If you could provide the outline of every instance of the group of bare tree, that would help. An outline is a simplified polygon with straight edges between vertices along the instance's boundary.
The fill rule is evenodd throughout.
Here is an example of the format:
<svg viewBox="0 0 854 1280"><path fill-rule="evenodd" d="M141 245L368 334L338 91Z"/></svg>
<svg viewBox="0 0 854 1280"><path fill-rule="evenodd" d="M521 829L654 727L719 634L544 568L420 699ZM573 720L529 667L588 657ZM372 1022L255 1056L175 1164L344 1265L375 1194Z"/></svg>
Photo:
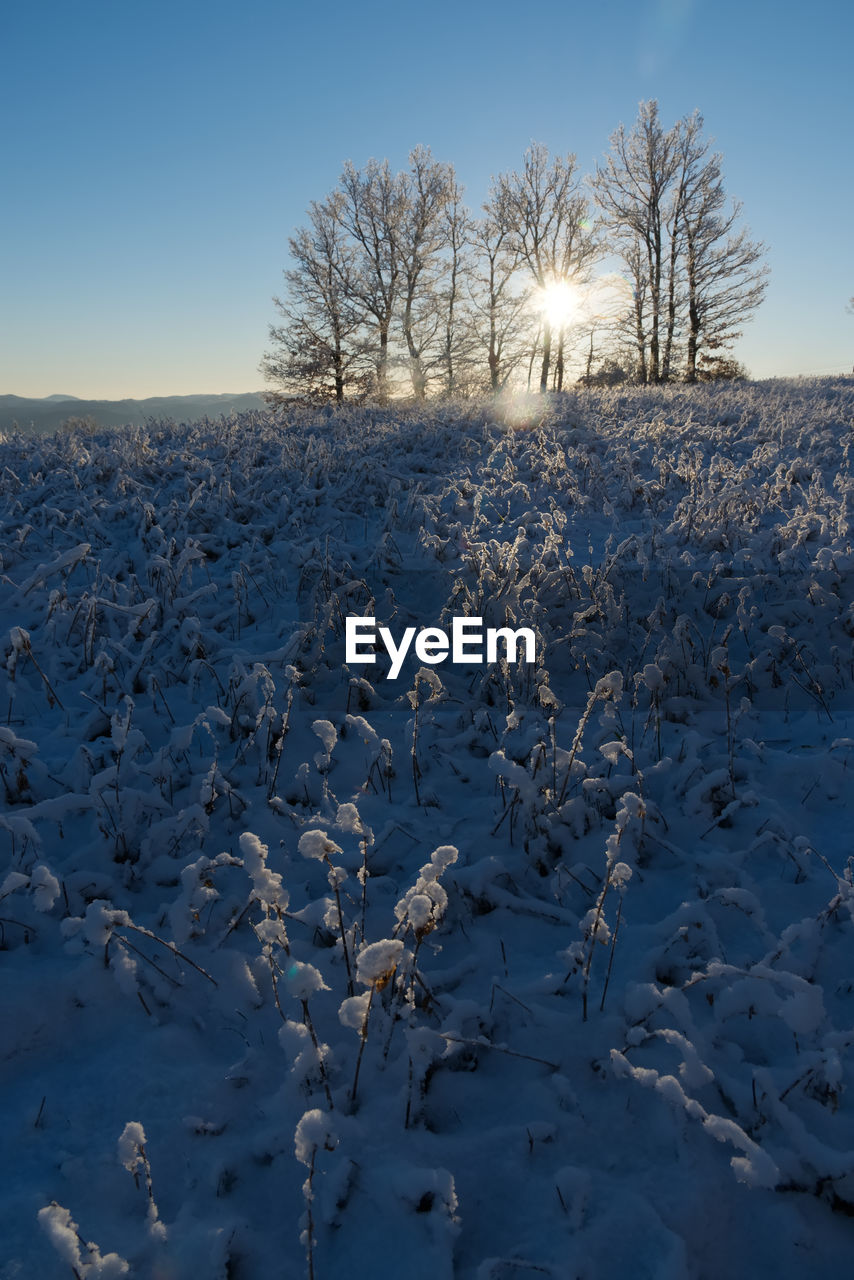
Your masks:
<svg viewBox="0 0 854 1280"><path fill-rule="evenodd" d="M761 301L767 284L762 247L740 226L741 206L726 199L719 154L712 152L698 112L664 129L655 101L642 103L634 127L614 132L609 153L590 179L583 180L574 155L551 157L544 145L531 144L521 169L494 178L479 218L469 212L452 165L438 161L421 145L410 154L408 169L394 174L387 161L370 161L361 171L348 162L335 191L308 209L308 224L291 237L285 296L275 300L282 321L270 329L271 345L260 366L278 397L297 396L326 399L461 396L519 385L561 390L571 360L584 381L620 376L644 383L726 376L735 368L731 346ZM610 260L621 267L604 291L593 271Z"/></svg>

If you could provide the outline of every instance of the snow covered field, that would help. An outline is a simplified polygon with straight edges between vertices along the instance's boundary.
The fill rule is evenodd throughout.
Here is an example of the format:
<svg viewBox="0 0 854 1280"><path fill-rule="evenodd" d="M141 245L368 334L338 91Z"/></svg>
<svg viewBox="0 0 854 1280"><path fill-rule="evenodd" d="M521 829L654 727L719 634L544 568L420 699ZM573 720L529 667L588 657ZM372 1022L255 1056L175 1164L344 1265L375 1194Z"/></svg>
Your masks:
<svg viewBox="0 0 854 1280"><path fill-rule="evenodd" d="M854 383L828 380L739 387L621 391L466 410L306 412L0 443L0 613L3 650L0 757L0 1279L134 1276L247 1280L298 1276L483 1280L702 1280L842 1274L854 1244L854 860ZM346 668L346 615L369 615L390 628L449 626L454 614L537 632L536 665L428 666L409 655L397 680L386 679L390 660Z"/></svg>

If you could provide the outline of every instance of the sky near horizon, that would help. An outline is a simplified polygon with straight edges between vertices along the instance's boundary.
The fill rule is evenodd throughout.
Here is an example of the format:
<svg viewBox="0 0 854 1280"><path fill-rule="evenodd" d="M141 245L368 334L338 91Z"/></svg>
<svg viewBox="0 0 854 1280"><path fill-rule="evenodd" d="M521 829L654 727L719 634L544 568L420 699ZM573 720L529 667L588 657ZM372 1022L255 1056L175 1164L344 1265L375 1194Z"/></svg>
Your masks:
<svg viewBox="0 0 854 1280"><path fill-rule="evenodd" d="M115 4L115 0L36 0L7 7L1 25L5 66L0 84L0 161L5 184L0 210L0 394L112 398L261 390L259 367L287 259L287 238L304 222L307 205L333 188L347 159L360 167L373 155L401 168L417 142L454 164L472 210L485 199L491 175L517 167L532 139L557 152L574 151L585 174L601 159L619 122L631 127L641 99L657 98L665 126L698 107L724 161L725 190L742 201L751 235L767 244L771 278L766 300L734 352L756 378L850 372L854 363L854 317L845 311L854 288L851 58L854 12L851 1L691 0L527 0L436 0L423 6L374 0L310 6L285 0L150 0L144 5Z"/></svg>

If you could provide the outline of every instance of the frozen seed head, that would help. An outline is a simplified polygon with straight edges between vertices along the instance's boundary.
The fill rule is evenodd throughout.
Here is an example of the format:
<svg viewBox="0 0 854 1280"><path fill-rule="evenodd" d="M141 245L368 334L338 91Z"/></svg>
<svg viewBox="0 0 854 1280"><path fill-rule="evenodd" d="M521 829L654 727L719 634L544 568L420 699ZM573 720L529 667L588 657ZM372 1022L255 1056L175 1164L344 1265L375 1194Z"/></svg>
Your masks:
<svg viewBox="0 0 854 1280"><path fill-rule="evenodd" d="M627 863L620 861L615 864L611 871L610 877L611 883L616 887L621 888L626 885L631 878L632 874L632 870Z"/></svg>
<svg viewBox="0 0 854 1280"><path fill-rule="evenodd" d="M355 732L366 746L375 749L379 749L380 745L380 741L377 734L364 717L357 715L347 714L346 719L347 726Z"/></svg>
<svg viewBox="0 0 854 1280"><path fill-rule="evenodd" d="M287 932L281 920L272 916L259 922L255 927L256 935L262 943L267 946L277 945L284 948L288 946Z"/></svg>
<svg viewBox="0 0 854 1280"><path fill-rule="evenodd" d="M710 666L726 673L728 669L728 662L729 656L727 648L723 646L718 646L712 650L709 660Z"/></svg>
<svg viewBox="0 0 854 1280"><path fill-rule="evenodd" d="M329 990L317 968L310 964L293 961L285 969L285 981L290 994L295 998L301 1001L309 1000L310 996L321 990Z"/></svg>
<svg viewBox="0 0 854 1280"><path fill-rule="evenodd" d="M142 1150L146 1141L143 1126L137 1122L128 1122L118 1140L117 1149L118 1158L121 1163L130 1173L135 1174L143 1162Z"/></svg>
<svg viewBox="0 0 854 1280"><path fill-rule="evenodd" d="M246 869L251 876L257 868L265 864L268 853L268 846L264 845L257 836L250 832L243 832L239 838L239 845Z"/></svg>
<svg viewBox="0 0 854 1280"><path fill-rule="evenodd" d="M335 866L330 866L327 875L328 882L333 891L339 888L348 877L346 872L343 868Z"/></svg>
<svg viewBox="0 0 854 1280"><path fill-rule="evenodd" d="M366 985L388 981L396 968L404 948L403 941L396 939L386 939L368 945L360 952L357 963L358 979Z"/></svg>
<svg viewBox="0 0 854 1280"><path fill-rule="evenodd" d="M612 698L615 700L621 696L623 688L623 677L621 671L615 670L600 678L595 685L594 692L595 697L600 698Z"/></svg>
<svg viewBox="0 0 854 1280"><path fill-rule="evenodd" d="M302 834L298 843L298 851L304 857L319 860L327 859L333 854L342 852L341 848L321 829L313 829Z"/></svg>
<svg viewBox="0 0 854 1280"><path fill-rule="evenodd" d="M18 653L26 652L30 646L30 635L24 628L17 626L11 628L9 635L9 640L11 644L13 652Z"/></svg>
<svg viewBox="0 0 854 1280"><path fill-rule="evenodd" d="M85 1243L87 1257L84 1262L79 1246L82 1242L77 1223L73 1220L69 1211L54 1201L38 1211L38 1221L57 1253L76 1275L90 1277L94 1280L116 1280L129 1274L129 1263L114 1252L102 1255L97 1245L92 1242Z"/></svg>
<svg viewBox="0 0 854 1280"><path fill-rule="evenodd" d="M85 936L90 945L100 947L105 946L109 940L115 927L130 924L130 918L126 912L112 908L108 901L98 899L88 904L82 928Z"/></svg>
<svg viewBox="0 0 854 1280"><path fill-rule="evenodd" d="M44 1230L61 1259L79 1275L82 1262L78 1230L78 1224L73 1220L69 1211L55 1202L40 1209L38 1213L39 1226Z"/></svg>
<svg viewBox="0 0 854 1280"><path fill-rule="evenodd" d="M624 753L624 746L622 742L615 740L602 744L599 748L600 752L611 766L615 767L618 765L620 758Z"/></svg>
<svg viewBox="0 0 854 1280"><path fill-rule="evenodd" d="M282 885L281 875L270 871L266 865L268 848L257 836L250 832L242 832L239 838L239 845L245 868L253 883L256 898L266 904L272 904L284 910L288 907L289 895Z"/></svg>
<svg viewBox="0 0 854 1280"><path fill-rule="evenodd" d="M30 882L30 878L25 873L10 871L0 885L0 898L5 897L20 888L27 886Z"/></svg>
<svg viewBox="0 0 854 1280"><path fill-rule="evenodd" d="M337 741L337 732L333 724L329 720L319 719L313 722L311 726L312 730L320 740L327 754L331 753Z"/></svg>
<svg viewBox="0 0 854 1280"><path fill-rule="evenodd" d="M434 906L431 900L426 894L415 893L408 903L407 915L410 923L417 932L421 931L429 924Z"/></svg>
<svg viewBox="0 0 854 1280"><path fill-rule="evenodd" d="M431 855L431 862L437 870L437 874L442 874L448 867L458 860L458 850L455 846L445 845L437 848Z"/></svg>
<svg viewBox="0 0 854 1280"><path fill-rule="evenodd" d="M345 803L338 806L336 820L336 824L341 830L353 833L361 834L363 830L361 819L356 805L352 803Z"/></svg>
<svg viewBox="0 0 854 1280"><path fill-rule="evenodd" d="M649 691L654 693L661 692L664 687L664 676L657 664L652 663L644 665L642 676L643 681Z"/></svg>
<svg viewBox="0 0 854 1280"><path fill-rule="evenodd" d="M366 991L362 995L346 998L341 1004L338 1011L339 1022L344 1026L361 1033L365 1023L370 996L370 992Z"/></svg>
<svg viewBox="0 0 854 1280"><path fill-rule="evenodd" d="M304 1114L298 1124L295 1133L295 1153L297 1160L310 1167L317 1149L333 1150L337 1144L337 1137L328 1115L318 1109L312 1109Z"/></svg>

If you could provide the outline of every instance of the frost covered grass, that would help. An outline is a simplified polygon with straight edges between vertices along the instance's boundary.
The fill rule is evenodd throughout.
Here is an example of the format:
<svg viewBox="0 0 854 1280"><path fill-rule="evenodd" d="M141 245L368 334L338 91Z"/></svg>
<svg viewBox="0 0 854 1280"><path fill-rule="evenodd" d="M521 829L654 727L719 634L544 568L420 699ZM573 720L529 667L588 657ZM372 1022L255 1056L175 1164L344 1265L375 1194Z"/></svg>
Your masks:
<svg viewBox="0 0 854 1280"><path fill-rule="evenodd" d="M0 447L0 865L2 1277L154 1275L252 1280L271 1274L461 1277L717 1277L724 1274L828 1275L848 1258L854 1198L852 769L854 765L854 385L843 380L563 396L526 412L471 405L420 416L381 410L256 415L187 427L5 441ZM411 653L393 682L384 650L371 668L346 664L346 618L371 618L396 634L478 616L486 627L534 630L537 662L424 665Z"/></svg>

